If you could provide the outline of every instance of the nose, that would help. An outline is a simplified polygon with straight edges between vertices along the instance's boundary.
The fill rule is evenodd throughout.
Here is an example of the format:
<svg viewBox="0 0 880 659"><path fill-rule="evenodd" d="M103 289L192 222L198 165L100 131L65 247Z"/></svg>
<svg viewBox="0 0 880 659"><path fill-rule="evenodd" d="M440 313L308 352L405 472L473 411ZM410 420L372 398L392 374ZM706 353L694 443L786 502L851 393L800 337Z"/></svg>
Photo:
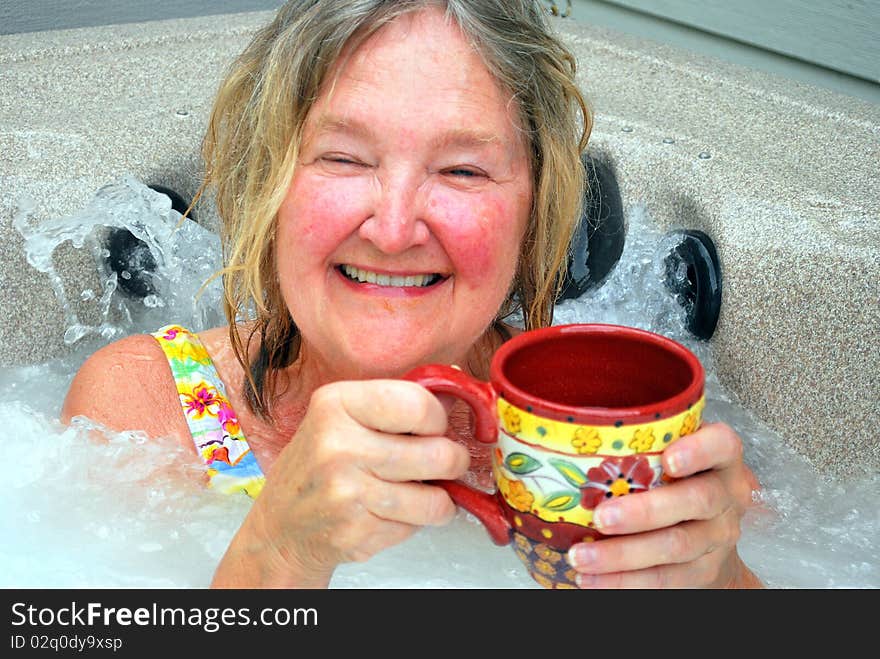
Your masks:
<svg viewBox="0 0 880 659"><path fill-rule="evenodd" d="M360 237L374 244L381 251L388 254L399 254L414 246L425 244L429 237L429 230L423 214L424 206L423 193L420 189L420 180L415 173L399 172L383 178L377 187L371 214L359 229Z"/></svg>

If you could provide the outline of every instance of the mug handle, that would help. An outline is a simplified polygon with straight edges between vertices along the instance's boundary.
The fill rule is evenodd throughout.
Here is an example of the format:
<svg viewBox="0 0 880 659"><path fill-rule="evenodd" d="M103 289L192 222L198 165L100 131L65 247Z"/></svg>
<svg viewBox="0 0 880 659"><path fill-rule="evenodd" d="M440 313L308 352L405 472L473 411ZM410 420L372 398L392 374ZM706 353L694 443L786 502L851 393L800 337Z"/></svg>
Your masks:
<svg viewBox="0 0 880 659"><path fill-rule="evenodd" d="M491 444L497 441L498 425L496 413L496 394L489 383L482 382L452 367L440 364L433 364L417 367L406 374L402 378L418 383L433 393L449 394L461 399L470 406L474 414L474 434L478 441ZM510 542L512 529L495 494L489 494L471 487L459 481L447 480L431 480L424 482L441 487L447 492L454 503L476 516L484 526L495 544L504 546Z"/></svg>

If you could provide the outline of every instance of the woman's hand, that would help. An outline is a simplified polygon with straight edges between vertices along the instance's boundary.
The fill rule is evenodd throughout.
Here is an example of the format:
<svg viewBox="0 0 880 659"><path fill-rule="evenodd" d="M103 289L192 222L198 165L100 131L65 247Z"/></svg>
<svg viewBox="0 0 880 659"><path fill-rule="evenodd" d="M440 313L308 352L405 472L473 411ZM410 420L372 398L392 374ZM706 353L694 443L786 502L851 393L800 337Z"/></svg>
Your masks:
<svg viewBox="0 0 880 659"><path fill-rule="evenodd" d="M743 462L741 439L724 423L705 424L696 432L680 439L667 448L663 455L663 471L677 480L648 491L603 502L595 510L594 523L602 533L615 536L596 542L573 545L568 559L579 574L578 581L581 588L738 587L761 587L760 582L741 561L736 550L742 516L752 501L752 491L759 487L754 475Z"/></svg>
<svg viewBox="0 0 880 659"><path fill-rule="evenodd" d="M342 562L364 561L381 550L405 540L422 526L447 524L455 515L455 506L442 488L417 482L426 479L458 479L467 472L469 460L466 448L442 435L447 429L447 413L439 400L418 384L393 379L336 383L321 387L313 393L306 415L292 440L276 459L262 491L220 563L214 577L213 586L327 587L335 567Z"/></svg>

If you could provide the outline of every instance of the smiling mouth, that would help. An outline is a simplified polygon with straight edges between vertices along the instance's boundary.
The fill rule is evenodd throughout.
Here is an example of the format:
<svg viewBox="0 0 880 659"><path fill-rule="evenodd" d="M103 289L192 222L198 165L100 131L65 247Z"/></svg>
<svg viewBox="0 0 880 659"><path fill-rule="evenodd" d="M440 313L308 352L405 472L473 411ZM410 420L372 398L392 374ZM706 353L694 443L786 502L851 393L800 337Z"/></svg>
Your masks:
<svg viewBox="0 0 880 659"><path fill-rule="evenodd" d="M444 280L444 276L438 273L410 275L401 276L384 274L361 269L347 264L342 264L337 268L344 276L352 281L391 287L417 287L422 288L432 286Z"/></svg>

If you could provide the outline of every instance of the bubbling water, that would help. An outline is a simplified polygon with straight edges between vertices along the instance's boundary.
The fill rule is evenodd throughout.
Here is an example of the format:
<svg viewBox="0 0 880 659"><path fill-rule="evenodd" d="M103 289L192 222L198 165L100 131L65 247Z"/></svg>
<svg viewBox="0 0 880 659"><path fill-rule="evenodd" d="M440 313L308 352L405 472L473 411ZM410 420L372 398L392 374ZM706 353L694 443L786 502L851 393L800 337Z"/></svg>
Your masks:
<svg viewBox="0 0 880 659"><path fill-rule="evenodd" d="M166 198L129 177L100 189L84 212L37 226L30 225L26 203L14 224L25 237L29 262L50 277L68 323L65 339L75 348L65 357L30 366L0 369L0 423L8 431L4 443L6 499L0 509L0 587L205 587L225 549L250 507L249 498L217 494L203 486L203 469L194 454L170 439L147 438L140 432L113 433L81 417L65 428L58 420L60 406L73 374L95 346L126 334L151 331L168 322L179 322L197 331L224 322L219 316L219 289L210 287L200 298L194 294L219 264L220 247L215 235L190 221L182 223ZM554 323L599 322L636 326L669 336L692 349L707 368L705 420L722 420L733 426L744 440L745 458L764 486L754 507L745 515L739 549L743 558L769 587L880 587L880 567L874 553L880 539L880 481L876 478L849 483L827 482L721 386L714 372L711 346L688 335L683 311L666 287L663 259L675 239L656 230L643 206L627 212L628 239L621 260L603 286L557 306ZM537 588L509 547L496 547L474 517L463 511L446 527L422 529L408 541L382 552L366 562L339 566L330 585L336 588L386 587L409 588ZM115 275L102 268L102 238L111 227L125 227L147 244L157 264L155 298L134 301L117 290ZM89 325L76 315L52 263L52 252L67 240L96 256L102 290L92 296L99 306L100 321Z"/></svg>

